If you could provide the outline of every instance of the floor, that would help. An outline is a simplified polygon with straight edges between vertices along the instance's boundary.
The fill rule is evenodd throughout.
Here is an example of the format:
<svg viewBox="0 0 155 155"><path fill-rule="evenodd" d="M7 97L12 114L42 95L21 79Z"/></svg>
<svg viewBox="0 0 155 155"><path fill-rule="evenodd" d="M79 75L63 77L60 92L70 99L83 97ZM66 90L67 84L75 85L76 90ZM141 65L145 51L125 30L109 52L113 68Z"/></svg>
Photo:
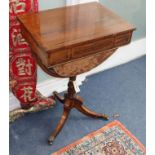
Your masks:
<svg viewBox="0 0 155 155"><path fill-rule="evenodd" d="M14 123L10 125L10 155L49 155L53 152L76 140L81 138L85 135L104 126L106 124L114 119L112 116L115 114L121 115L117 119L127 127L145 146L146 144L146 140L145 136L146 130L145 107L146 100L145 93L145 84L146 76L145 78L146 70L145 71L146 60L145 55L143 57L128 63L100 73L88 77L84 84L80 88L81 90L80 95L85 98L85 103L89 108L98 112L102 112L107 114L111 117L109 121L102 120L89 118L81 114L75 110L72 111L70 116L62 131L58 136L52 146L47 144L47 139L50 133L54 130L61 115L62 111L62 105L58 103L55 108L33 114L30 114L18 120Z"/></svg>

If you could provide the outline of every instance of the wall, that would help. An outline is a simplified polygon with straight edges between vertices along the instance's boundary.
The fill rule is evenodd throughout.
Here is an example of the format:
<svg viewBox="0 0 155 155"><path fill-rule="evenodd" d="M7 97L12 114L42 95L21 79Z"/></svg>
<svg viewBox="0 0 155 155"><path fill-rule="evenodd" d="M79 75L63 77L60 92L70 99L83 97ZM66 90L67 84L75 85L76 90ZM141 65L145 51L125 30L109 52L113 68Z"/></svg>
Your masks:
<svg viewBox="0 0 155 155"><path fill-rule="evenodd" d="M106 6L128 21L134 24L137 28L133 35L133 40L137 40L146 36L146 0L99 0L99 2Z"/></svg>
<svg viewBox="0 0 155 155"><path fill-rule="evenodd" d="M65 6L66 4L66 0L39 0L39 10L43 10L55 8Z"/></svg>

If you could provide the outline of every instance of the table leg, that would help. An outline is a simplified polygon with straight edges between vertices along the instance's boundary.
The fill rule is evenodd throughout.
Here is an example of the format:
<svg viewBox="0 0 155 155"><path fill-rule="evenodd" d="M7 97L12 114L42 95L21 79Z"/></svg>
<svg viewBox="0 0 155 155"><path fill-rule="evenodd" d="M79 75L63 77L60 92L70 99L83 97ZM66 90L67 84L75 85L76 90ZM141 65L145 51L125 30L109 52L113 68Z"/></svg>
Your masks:
<svg viewBox="0 0 155 155"><path fill-rule="evenodd" d="M71 109L65 108L64 106L64 110L60 120L56 128L49 138L48 140L49 144L52 144L56 137L59 133L63 127L69 115Z"/></svg>
<svg viewBox="0 0 155 155"><path fill-rule="evenodd" d="M77 107L76 105L76 109L85 115L88 116L96 118L102 118L106 120L110 119L109 118L107 115L98 113L95 112L90 110L86 107L82 105L78 105Z"/></svg>
<svg viewBox="0 0 155 155"><path fill-rule="evenodd" d="M83 100L80 96L76 96L76 98L74 100L74 107L79 111L85 115L88 116L96 118L102 118L106 120L110 119L109 118L107 115L103 114L97 113L88 109L88 108L83 105Z"/></svg>
<svg viewBox="0 0 155 155"><path fill-rule="evenodd" d="M81 97L76 95L76 92L74 86L73 81L75 81L76 77L71 77L68 84L68 90L67 94L64 95L64 98L60 96L57 92L54 92L54 96L62 103L63 103L64 107L63 115L62 115L60 120L56 128L49 138L48 142L50 143L48 144L52 144L56 137L59 133L63 127L69 115L71 109L74 108L75 108L82 113L88 116L96 118L102 118L106 120L108 120L108 116L104 114L99 114L95 112L88 109L87 107L83 106L83 102L84 102L82 98Z"/></svg>
<svg viewBox="0 0 155 155"><path fill-rule="evenodd" d="M64 103L64 97L60 95L59 94L58 92L54 91L53 93L54 97L60 101L62 103Z"/></svg>

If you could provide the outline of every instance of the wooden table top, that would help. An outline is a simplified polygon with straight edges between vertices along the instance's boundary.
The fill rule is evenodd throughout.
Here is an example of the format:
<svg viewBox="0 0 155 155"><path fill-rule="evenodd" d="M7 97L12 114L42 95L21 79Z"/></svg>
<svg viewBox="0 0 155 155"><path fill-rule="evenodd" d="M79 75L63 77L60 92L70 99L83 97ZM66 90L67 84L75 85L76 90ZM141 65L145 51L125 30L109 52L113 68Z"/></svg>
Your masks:
<svg viewBox="0 0 155 155"><path fill-rule="evenodd" d="M93 2L91 3L82 4L76 5L59 8L43 11L36 13L30 13L18 16L18 19L22 26L22 32L24 36L31 45L33 49L40 58L45 66L50 66L55 64L58 62L52 62L45 59L51 56L47 55L58 51L65 51L70 49L77 52L81 50L79 45L83 45L90 46L91 50L95 46L90 45L96 41L100 41L96 46L101 46L103 40L111 37L116 40L112 42L114 47L108 47L111 48L115 48L119 46L124 45L130 42L131 36L134 29L135 31L135 27L127 22L123 19L114 13L97 2ZM104 46L110 43L108 42L103 43ZM123 34L128 35L126 39ZM78 47L78 49L73 50L74 47ZM125 41L124 43L121 41Z"/></svg>

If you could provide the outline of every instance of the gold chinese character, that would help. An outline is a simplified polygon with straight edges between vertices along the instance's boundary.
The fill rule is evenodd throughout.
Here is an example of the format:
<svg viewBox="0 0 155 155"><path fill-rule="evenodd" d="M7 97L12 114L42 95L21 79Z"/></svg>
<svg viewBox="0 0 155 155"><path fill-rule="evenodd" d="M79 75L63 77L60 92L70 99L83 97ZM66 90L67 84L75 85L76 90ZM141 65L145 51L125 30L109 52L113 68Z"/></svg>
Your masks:
<svg viewBox="0 0 155 155"><path fill-rule="evenodd" d="M27 61L22 58L19 58L17 62L16 61L16 66L18 69L18 75L32 75L32 68L31 70L32 66L32 63L31 65L29 58Z"/></svg>
<svg viewBox="0 0 155 155"><path fill-rule="evenodd" d="M11 13L16 13L14 14L20 13L25 11L26 5L24 2L19 2L19 0L10 0L10 4L9 11Z"/></svg>
<svg viewBox="0 0 155 155"><path fill-rule="evenodd" d="M35 100L32 98L33 88L30 86L25 87L27 86L24 87L20 90L24 91L23 95L19 98L23 98L25 102L31 101Z"/></svg>
<svg viewBox="0 0 155 155"><path fill-rule="evenodd" d="M11 36L12 38L13 44L16 48L17 44L20 45L28 45L28 44L22 36L21 33L18 32L17 29L13 29Z"/></svg>

